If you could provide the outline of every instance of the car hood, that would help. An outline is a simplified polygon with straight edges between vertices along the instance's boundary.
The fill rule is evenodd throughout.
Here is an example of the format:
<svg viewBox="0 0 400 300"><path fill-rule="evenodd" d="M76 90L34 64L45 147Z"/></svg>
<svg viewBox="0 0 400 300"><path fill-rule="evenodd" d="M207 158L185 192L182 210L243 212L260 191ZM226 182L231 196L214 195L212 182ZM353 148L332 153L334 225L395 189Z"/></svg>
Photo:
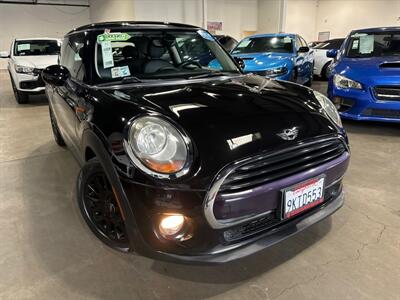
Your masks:
<svg viewBox="0 0 400 300"><path fill-rule="evenodd" d="M293 54L291 53L276 53L271 52L267 53L257 53L237 54L233 54L234 57L239 57L243 59L245 64L244 72L260 71L272 68L281 67L286 66L292 62Z"/></svg>
<svg viewBox="0 0 400 300"><path fill-rule="evenodd" d="M228 164L258 154L262 152L296 144L298 141L313 138L338 132L335 126L320 111L320 105L314 97L311 90L288 82L266 79L259 76L245 75L234 79L226 80L211 80L195 83L188 83L182 82L178 85L156 86L128 88L117 90L103 91L115 99L121 100L120 105L113 104L114 110L119 112L115 120L108 116L108 121L114 125L122 120L128 120L139 113L155 113L169 118L185 131L193 142L196 154L198 158L201 177L209 183L219 170ZM291 141L282 139L279 135L283 130L297 127L299 131L297 138ZM129 102L134 103L135 108L134 112L124 105Z"/></svg>
<svg viewBox="0 0 400 300"><path fill-rule="evenodd" d="M362 83L367 86L393 84L400 84L400 56L393 56L389 57L356 58L343 58L334 68L335 72Z"/></svg>
<svg viewBox="0 0 400 300"><path fill-rule="evenodd" d="M42 56L20 56L14 57L15 63L19 65L30 67L38 68L42 69L47 67L48 66L52 65L57 64L58 60L58 56L56 55L44 55Z"/></svg>

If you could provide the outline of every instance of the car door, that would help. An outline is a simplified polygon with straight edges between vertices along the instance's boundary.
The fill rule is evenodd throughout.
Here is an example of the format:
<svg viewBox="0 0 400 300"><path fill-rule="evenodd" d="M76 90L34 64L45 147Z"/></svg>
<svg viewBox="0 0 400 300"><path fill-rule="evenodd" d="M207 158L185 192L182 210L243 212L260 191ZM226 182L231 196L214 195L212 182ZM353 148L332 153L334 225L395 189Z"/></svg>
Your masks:
<svg viewBox="0 0 400 300"><path fill-rule="evenodd" d="M304 82L304 78L306 73L305 67L307 66L305 64L306 54L302 52L299 52L299 49L303 46L300 38L297 34L296 37L295 42L296 48L296 52L295 63L297 70L297 82L302 83Z"/></svg>
<svg viewBox="0 0 400 300"><path fill-rule="evenodd" d="M53 112L55 116L60 130L67 144L73 148L71 150L79 152L80 154L80 142L77 135L77 128L79 124L79 105L82 101L80 93L79 82L83 80L85 76L85 67L80 54L80 50L84 45L84 37L78 33L77 35L73 35L65 39L62 46L60 64L67 68L71 74L71 78L66 81L64 85L56 87L53 87L51 104Z"/></svg>
<svg viewBox="0 0 400 300"><path fill-rule="evenodd" d="M308 51L303 53L304 55L304 63L303 61L304 68L304 72L303 83L307 82L309 80L313 73L314 63L314 57L313 52L314 52L310 47ZM303 37L299 36L299 37L301 44L302 47L308 47L307 43L304 39Z"/></svg>

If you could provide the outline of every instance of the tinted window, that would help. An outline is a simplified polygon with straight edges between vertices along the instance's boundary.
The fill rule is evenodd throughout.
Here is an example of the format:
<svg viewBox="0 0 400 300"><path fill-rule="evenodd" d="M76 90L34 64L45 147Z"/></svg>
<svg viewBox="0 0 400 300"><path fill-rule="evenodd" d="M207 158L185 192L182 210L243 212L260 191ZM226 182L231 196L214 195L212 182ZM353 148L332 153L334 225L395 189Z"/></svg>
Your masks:
<svg viewBox="0 0 400 300"><path fill-rule="evenodd" d="M336 49L336 50L340 49L341 46L344 40L345 39L335 39L333 40L329 40L321 43L314 47L316 49L326 49L324 50Z"/></svg>
<svg viewBox="0 0 400 300"><path fill-rule="evenodd" d="M289 36L271 36L269 37L252 37L243 39L236 47L232 52L232 54L249 53L266 52L270 52L289 53L293 52L293 39Z"/></svg>
<svg viewBox="0 0 400 300"><path fill-rule="evenodd" d="M52 55L58 55L60 52L60 42L56 40L22 40L15 42L14 51L14 56L31 56Z"/></svg>
<svg viewBox="0 0 400 300"><path fill-rule="evenodd" d="M400 56L400 31L395 32L363 33L356 33L351 35L348 40L346 52L346 56L351 57L371 57L394 56Z"/></svg>
<svg viewBox="0 0 400 300"><path fill-rule="evenodd" d="M60 64L66 67L69 71L72 77L78 80L84 80L85 76L85 69L84 65L82 61L84 53L84 36L80 34L76 34L66 38L63 43L61 53L61 57Z"/></svg>

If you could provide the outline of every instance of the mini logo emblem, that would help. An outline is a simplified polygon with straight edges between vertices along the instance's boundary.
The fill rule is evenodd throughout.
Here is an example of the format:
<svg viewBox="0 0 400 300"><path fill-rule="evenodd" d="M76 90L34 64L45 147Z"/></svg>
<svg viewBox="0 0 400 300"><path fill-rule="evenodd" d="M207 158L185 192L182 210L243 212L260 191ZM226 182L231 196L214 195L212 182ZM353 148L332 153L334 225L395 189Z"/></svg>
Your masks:
<svg viewBox="0 0 400 300"><path fill-rule="evenodd" d="M292 127L294 128L284 129L283 132L276 134L284 140L288 140L288 141L296 139L296 138L298 135L299 130L298 127Z"/></svg>

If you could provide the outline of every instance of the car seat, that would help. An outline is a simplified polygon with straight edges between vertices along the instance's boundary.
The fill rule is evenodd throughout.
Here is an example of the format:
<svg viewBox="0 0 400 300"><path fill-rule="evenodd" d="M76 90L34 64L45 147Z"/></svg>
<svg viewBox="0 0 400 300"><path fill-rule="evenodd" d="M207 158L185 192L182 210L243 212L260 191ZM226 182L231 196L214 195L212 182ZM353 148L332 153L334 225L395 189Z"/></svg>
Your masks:
<svg viewBox="0 0 400 300"><path fill-rule="evenodd" d="M153 73L158 71L163 68L168 69L175 69L173 65L169 62L166 60L161 58L167 51L166 47L162 45L160 41L158 40L152 40L149 44L147 53L149 57L150 60L145 64L144 69L144 73Z"/></svg>

